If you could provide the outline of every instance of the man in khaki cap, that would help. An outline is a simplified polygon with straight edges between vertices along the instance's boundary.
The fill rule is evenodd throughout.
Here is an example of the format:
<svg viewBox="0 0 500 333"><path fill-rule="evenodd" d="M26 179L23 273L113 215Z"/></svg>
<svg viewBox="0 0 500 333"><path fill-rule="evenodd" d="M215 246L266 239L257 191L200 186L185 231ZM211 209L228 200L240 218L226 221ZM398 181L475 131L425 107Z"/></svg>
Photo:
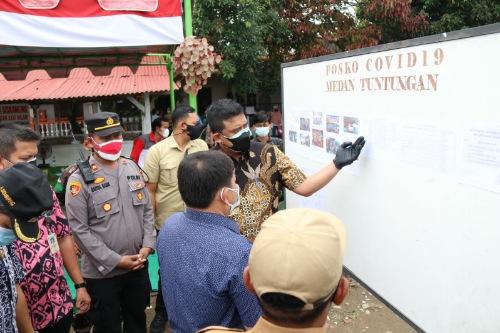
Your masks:
<svg viewBox="0 0 500 333"><path fill-rule="evenodd" d="M299 332L317 333L326 332L327 315L332 303L340 305L346 297L348 289L348 281L342 274L343 259L346 241L346 234L343 224L333 215L315 210L299 208L281 211L267 219L253 245L249 259L249 264L243 273L245 284L248 290L257 295L263 310L263 316L249 332L258 333L270 332L274 333ZM214 333L227 331L230 329L219 327L210 327L200 331Z"/></svg>

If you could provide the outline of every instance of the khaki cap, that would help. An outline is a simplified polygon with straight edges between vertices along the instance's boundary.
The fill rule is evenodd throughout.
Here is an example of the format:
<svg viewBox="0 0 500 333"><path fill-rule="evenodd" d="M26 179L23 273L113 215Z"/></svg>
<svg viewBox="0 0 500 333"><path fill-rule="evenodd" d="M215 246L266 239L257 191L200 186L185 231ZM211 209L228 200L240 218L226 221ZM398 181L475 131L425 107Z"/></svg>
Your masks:
<svg viewBox="0 0 500 333"><path fill-rule="evenodd" d="M326 301L334 292L342 275L343 260L346 243L346 234L344 226L338 218L331 214L311 209L298 208L283 210L273 215L264 222L261 229L252 246L249 259L249 273L256 292L259 298L266 293L274 292L287 294L295 297L306 303L304 310L313 309Z"/></svg>

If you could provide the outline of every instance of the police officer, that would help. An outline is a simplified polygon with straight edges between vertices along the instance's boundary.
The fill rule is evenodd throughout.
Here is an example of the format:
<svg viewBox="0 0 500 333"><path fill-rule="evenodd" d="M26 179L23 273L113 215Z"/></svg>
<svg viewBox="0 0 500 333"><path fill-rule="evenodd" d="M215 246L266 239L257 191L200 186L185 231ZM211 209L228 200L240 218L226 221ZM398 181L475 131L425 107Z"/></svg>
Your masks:
<svg viewBox="0 0 500 333"><path fill-rule="evenodd" d="M69 177L66 194L66 205L68 218L77 244L82 251L82 272L86 282L87 288L93 299L94 333L114 333L122 332L122 324L127 333L146 333L146 323L145 310L149 302L150 285L147 267L147 257L155 248L154 217L149 195L139 168L133 161L120 157L123 141L121 125L117 113L102 112L93 115L85 120L88 134L84 141L85 148L92 151L87 172L79 168Z"/></svg>

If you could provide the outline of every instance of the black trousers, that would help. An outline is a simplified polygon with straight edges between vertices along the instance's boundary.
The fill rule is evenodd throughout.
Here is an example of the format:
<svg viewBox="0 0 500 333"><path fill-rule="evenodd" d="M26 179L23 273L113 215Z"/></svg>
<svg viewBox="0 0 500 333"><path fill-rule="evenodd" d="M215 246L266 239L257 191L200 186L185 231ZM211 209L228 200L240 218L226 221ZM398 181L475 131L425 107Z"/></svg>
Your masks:
<svg viewBox="0 0 500 333"><path fill-rule="evenodd" d="M73 313L71 310L67 315L57 322L55 325L41 329L38 330L39 333L69 333L70 331L71 326L73 318Z"/></svg>
<svg viewBox="0 0 500 333"><path fill-rule="evenodd" d="M145 310L149 303L150 292L151 288L147 266L142 269L137 271L132 271L115 277L102 279L86 279L88 291L92 299L93 304L91 317L94 325L94 333L122 333L122 319L124 331L128 333L146 333L146 319Z"/></svg>

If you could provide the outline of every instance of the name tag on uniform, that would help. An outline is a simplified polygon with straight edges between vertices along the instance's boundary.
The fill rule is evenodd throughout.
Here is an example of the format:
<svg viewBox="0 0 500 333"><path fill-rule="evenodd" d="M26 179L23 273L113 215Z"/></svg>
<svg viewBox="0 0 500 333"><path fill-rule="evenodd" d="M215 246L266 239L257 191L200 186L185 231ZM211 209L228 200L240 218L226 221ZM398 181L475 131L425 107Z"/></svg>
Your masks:
<svg viewBox="0 0 500 333"><path fill-rule="evenodd" d="M58 253L60 250L57 239L56 235L54 233L50 233L48 237L48 241L51 253L52 254Z"/></svg>

